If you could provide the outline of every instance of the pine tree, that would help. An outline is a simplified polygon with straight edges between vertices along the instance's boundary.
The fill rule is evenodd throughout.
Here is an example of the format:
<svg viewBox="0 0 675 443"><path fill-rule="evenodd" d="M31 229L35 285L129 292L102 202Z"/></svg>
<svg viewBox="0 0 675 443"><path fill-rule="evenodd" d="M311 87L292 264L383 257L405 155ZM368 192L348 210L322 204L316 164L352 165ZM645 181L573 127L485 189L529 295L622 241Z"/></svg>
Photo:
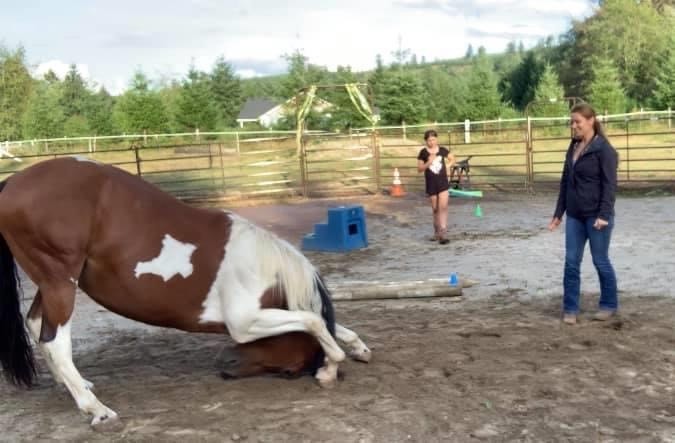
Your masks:
<svg viewBox="0 0 675 443"><path fill-rule="evenodd" d="M205 73L197 71L194 67L191 67L186 78L182 84L181 92L178 102L176 120L182 130L191 131L198 129L202 131L209 131L215 129L218 116L218 110L212 94L212 89L209 77Z"/></svg>
<svg viewBox="0 0 675 443"><path fill-rule="evenodd" d="M381 95L377 97L377 102L380 109L381 117L383 123L396 125L400 124L404 121L410 124L419 122L426 118L427 104L426 92L422 83L418 77L412 73L405 71L394 70L396 71L387 71L383 79L380 87Z"/></svg>
<svg viewBox="0 0 675 443"><path fill-rule="evenodd" d="M464 118L474 120L491 119L499 117L502 110L502 105L499 92L497 86L497 80L496 76L487 60L479 60L473 65L468 83L468 93Z"/></svg>
<svg viewBox="0 0 675 443"><path fill-rule="evenodd" d="M625 111L626 102L625 97L625 92L619 79L619 71L611 60L606 58L596 60L593 64L592 73L592 80L588 86L590 102L599 113L605 112L610 113L620 113Z"/></svg>
<svg viewBox="0 0 675 443"><path fill-rule="evenodd" d="M532 114L536 116L553 116L557 117L566 115L569 111L565 102L561 101L564 95L564 90L560 83L558 75L550 64L546 64L538 84L536 88L534 97L535 103L532 107Z"/></svg>
<svg viewBox="0 0 675 443"><path fill-rule="evenodd" d="M34 81L30 76L25 58L25 51L20 47L13 51L9 51L0 45L0 140L13 140L21 138L22 122L34 85Z"/></svg>
<svg viewBox="0 0 675 443"><path fill-rule="evenodd" d="M652 104L656 109L664 110L668 108L675 109L675 32L672 32L671 44L668 56L664 58L659 75L655 78L655 88L652 97Z"/></svg>
<svg viewBox="0 0 675 443"><path fill-rule="evenodd" d="M131 83L131 88L118 98L113 109L113 122L117 130L126 133L140 134L145 131L149 133L160 133L166 130L169 126L169 121L166 110L162 101L158 94L150 89L150 83L146 76L139 70L134 76Z"/></svg>
<svg viewBox="0 0 675 443"><path fill-rule="evenodd" d="M39 83L29 99L28 106L23 118L23 133L25 138L37 139L40 138L54 138L64 136L64 124L66 119L60 104L61 95L61 91L58 85L48 83L45 81Z"/></svg>
<svg viewBox="0 0 675 443"><path fill-rule="evenodd" d="M71 64L67 73L61 85L62 91L60 102L65 116L69 118L73 116L82 116L88 100L90 96L90 92L88 91L84 80L78 71L76 65Z"/></svg>
<svg viewBox="0 0 675 443"><path fill-rule="evenodd" d="M231 65L227 63L223 57L217 58L217 60L210 74L210 85L218 115L218 125L224 128L233 126L243 102L241 81L234 73Z"/></svg>

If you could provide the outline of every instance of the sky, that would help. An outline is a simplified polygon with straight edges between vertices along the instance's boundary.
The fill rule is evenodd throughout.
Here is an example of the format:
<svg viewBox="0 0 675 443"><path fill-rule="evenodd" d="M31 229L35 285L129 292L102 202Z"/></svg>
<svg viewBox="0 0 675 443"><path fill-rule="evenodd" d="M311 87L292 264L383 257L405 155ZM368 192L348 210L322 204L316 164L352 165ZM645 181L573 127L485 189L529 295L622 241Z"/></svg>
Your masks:
<svg viewBox="0 0 675 443"><path fill-rule="evenodd" d="M140 68L154 80L182 78L191 64L202 70L209 70L218 56L223 56L242 78L283 73L287 66L282 56L300 50L308 57L310 62L333 70L339 65L350 65L354 71L373 69L377 53L381 54L385 62L392 61L392 51L409 48L419 61L463 57L470 43L476 48L483 45L489 53L503 51L510 40L522 40L527 48L549 35L556 36L566 31L573 19L582 19L592 13L592 2L587 0L304 0L182 0L70 0L66 1L28 0L0 0L0 43L10 49L22 44L36 77L50 69L62 77L71 63L76 64L81 74L94 85L104 85L111 93L118 94L126 88L133 73Z"/></svg>

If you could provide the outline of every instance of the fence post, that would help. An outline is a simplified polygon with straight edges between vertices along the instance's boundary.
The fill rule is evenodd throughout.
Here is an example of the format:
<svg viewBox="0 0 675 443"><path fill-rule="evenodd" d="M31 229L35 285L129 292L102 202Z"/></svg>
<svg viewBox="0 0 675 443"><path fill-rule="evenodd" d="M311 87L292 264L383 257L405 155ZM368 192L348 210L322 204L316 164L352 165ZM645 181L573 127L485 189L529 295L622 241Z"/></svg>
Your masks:
<svg viewBox="0 0 675 443"><path fill-rule="evenodd" d="M195 136L196 142L199 142L200 140L200 133L199 128L196 128L195 131Z"/></svg>
<svg viewBox="0 0 675 443"><path fill-rule="evenodd" d="M640 116L639 120L640 124L640 132L642 132L643 126L644 112L644 108L640 108Z"/></svg>
<svg viewBox="0 0 675 443"><path fill-rule="evenodd" d="M135 157L137 171L137 175L140 177L142 176L141 169L141 160L140 158L138 145L134 144L133 146Z"/></svg>
<svg viewBox="0 0 675 443"><path fill-rule="evenodd" d="M671 129L672 127L672 110L670 106L668 108L668 128Z"/></svg>
<svg viewBox="0 0 675 443"><path fill-rule="evenodd" d="M147 131L145 128L143 132L144 145L147 146Z"/></svg>
<svg viewBox="0 0 675 443"><path fill-rule="evenodd" d="M375 174L375 178L376 194L379 194L381 191L381 175L380 156L379 135L377 130L373 128L371 138L372 136L373 152L373 173Z"/></svg>
<svg viewBox="0 0 675 443"><path fill-rule="evenodd" d="M240 141L239 132L237 132L235 133L236 143L236 150L237 156L240 156Z"/></svg>
<svg viewBox="0 0 675 443"><path fill-rule="evenodd" d="M526 185L527 189L531 191L533 188L534 177L533 164L533 142L532 121L530 116L528 114L527 119L526 148L525 152L526 156Z"/></svg>
<svg viewBox="0 0 675 443"><path fill-rule="evenodd" d="M402 120L402 126L403 136L403 140L407 140L407 133L405 121L406 120Z"/></svg>
<svg viewBox="0 0 675 443"><path fill-rule="evenodd" d="M225 175L223 157L223 143L218 143L219 153L219 157L221 176L222 191L224 194L225 190Z"/></svg>
<svg viewBox="0 0 675 443"><path fill-rule="evenodd" d="M470 129L471 125L469 119L464 120L464 140L465 144L467 144L471 143L470 136Z"/></svg>
<svg viewBox="0 0 675 443"><path fill-rule="evenodd" d="M626 179L629 183L630 179L630 152L629 145L630 135L629 126L630 120L627 116L625 119L626 127L625 125L626 137Z"/></svg>
<svg viewBox="0 0 675 443"><path fill-rule="evenodd" d="M94 136L93 141L93 151L96 152L97 136Z"/></svg>
<svg viewBox="0 0 675 443"><path fill-rule="evenodd" d="M300 139L300 151L299 155L301 183L302 190L302 194L304 198L308 198L308 179L306 155L304 129Z"/></svg>

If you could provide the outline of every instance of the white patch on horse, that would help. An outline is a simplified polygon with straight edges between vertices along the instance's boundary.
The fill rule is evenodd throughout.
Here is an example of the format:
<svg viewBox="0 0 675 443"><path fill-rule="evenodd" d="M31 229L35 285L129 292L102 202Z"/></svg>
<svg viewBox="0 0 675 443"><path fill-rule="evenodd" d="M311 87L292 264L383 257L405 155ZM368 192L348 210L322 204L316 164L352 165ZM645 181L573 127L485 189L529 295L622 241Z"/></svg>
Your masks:
<svg viewBox="0 0 675 443"><path fill-rule="evenodd" d="M224 322L224 312L231 309L248 316L253 315L259 310L261 297L265 290L278 284L283 288L288 297L287 301L290 311L300 310L321 313L321 303L314 284L315 269L305 257L289 243L270 232L235 214L225 211L232 220L231 230L228 242L225 246L225 254L211 287L202 305L204 309L199 320L204 323L214 322L219 323Z"/></svg>
<svg viewBox="0 0 675 443"><path fill-rule="evenodd" d="M166 233L162 242L162 249L157 257L149 261L137 263L135 269L135 275L137 279L144 274L154 274L162 277L165 282L178 273L184 278L189 277L193 271L193 266L191 262L191 255L197 248L194 244L180 242Z"/></svg>
<svg viewBox="0 0 675 443"><path fill-rule="evenodd" d="M55 337L52 341L40 344L48 358L51 360L53 366L50 366L57 381L64 383L76 402L79 408L86 413L93 415L92 425L97 425L105 421L113 421L118 419L117 414L99 401L91 391L91 383L84 380L75 366L72 359L71 323L69 320L66 324L58 326Z"/></svg>
<svg viewBox="0 0 675 443"><path fill-rule="evenodd" d="M100 164L99 162L93 159L80 155L72 155L71 157L78 161L83 162L88 162L96 164Z"/></svg>

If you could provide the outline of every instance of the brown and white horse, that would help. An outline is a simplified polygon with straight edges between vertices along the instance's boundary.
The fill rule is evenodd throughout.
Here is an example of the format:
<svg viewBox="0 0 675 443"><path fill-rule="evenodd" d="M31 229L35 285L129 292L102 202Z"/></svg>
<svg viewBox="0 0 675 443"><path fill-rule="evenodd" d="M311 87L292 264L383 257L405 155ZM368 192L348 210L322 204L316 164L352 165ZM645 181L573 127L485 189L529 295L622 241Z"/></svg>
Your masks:
<svg viewBox="0 0 675 443"><path fill-rule="evenodd" d="M236 376L271 371L293 376L309 369L324 387L336 382L338 365L346 356L334 338L345 343L352 358L368 362L371 352L355 333L335 323L331 298L318 272L296 248L269 232L230 212L189 206L124 170L77 157L44 161L15 174L0 185L0 361L10 382L31 386L35 375L33 356L20 309L15 260L38 288L26 320L28 332L37 342L56 381L65 385L81 410L93 416L92 426L116 421L118 415L99 401L92 391L92 385L81 376L72 361L71 320L78 286L96 302L117 314L145 323L195 332L229 333L239 347L227 375Z"/></svg>

